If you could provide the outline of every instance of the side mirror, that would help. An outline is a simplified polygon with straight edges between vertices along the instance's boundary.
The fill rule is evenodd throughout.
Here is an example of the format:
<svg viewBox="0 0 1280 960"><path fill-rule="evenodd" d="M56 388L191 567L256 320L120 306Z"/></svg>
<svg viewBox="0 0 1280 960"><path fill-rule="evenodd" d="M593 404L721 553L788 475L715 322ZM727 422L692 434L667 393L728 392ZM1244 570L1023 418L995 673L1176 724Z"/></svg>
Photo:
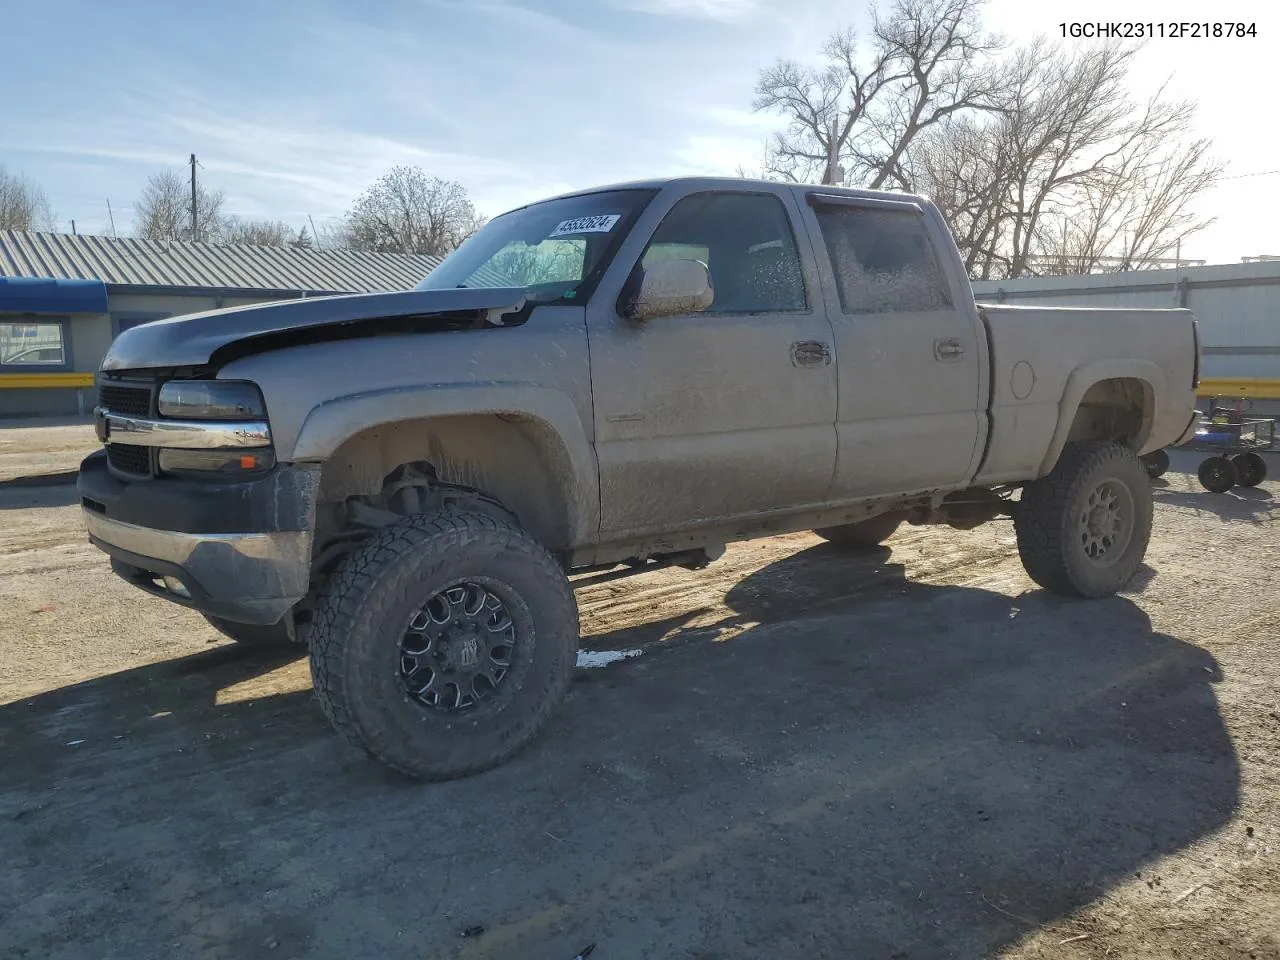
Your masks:
<svg viewBox="0 0 1280 960"><path fill-rule="evenodd" d="M642 269L638 292L629 305L629 316L634 319L643 320L701 312L709 308L715 298L708 266L700 261L684 259L662 260Z"/></svg>

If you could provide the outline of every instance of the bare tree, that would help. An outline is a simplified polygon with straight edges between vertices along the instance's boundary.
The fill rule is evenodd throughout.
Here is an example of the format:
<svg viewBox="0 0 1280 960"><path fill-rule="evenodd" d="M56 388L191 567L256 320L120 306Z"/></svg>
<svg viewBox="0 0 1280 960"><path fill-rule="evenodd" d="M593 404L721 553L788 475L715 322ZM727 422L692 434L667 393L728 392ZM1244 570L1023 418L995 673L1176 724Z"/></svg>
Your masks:
<svg viewBox="0 0 1280 960"><path fill-rule="evenodd" d="M787 119L787 130L773 138L767 169L788 180L833 183L859 182L874 188L905 184L904 162L911 145L923 132L957 114L996 108L1001 78L991 63L1004 42L982 30L980 15L986 0L895 0L886 15L875 10L867 51L853 30L832 35L823 51L825 65L814 69L784 59L761 73L756 88L755 109L779 112Z"/></svg>
<svg viewBox="0 0 1280 960"><path fill-rule="evenodd" d="M379 179L357 199L345 217L342 234L343 244L351 249L442 256L452 251L483 223L463 187L455 182L429 177L420 168L397 166Z"/></svg>
<svg viewBox="0 0 1280 960"><path fill-rule="evenodd" d="M1008 223L1006 192L1009 174L1009 157L993 139L998 124L983 124L969 115L950 119L920 139L908 154L907 169L912 189L927 194L939 208L948 222L970 276L986 278L996 260Z"/></svg>
<svg viewBox="0 0 1280 960"><path fill-rule="evenodd" d="M10 173L0 166L0 230L49 231L54 229L54 220L51 208L46 196L38 186L19 174Z"/></svg>
<svg viewBox="0 0 1280 960"><path fill-rule="evenodd" d="M135 236L156 240L196 240L215 243L226 240L233 222L224 214L225 194L220 190L210 190L198 184L196 196L196 224L193 232L192 219L190 182L174 170L166 170L150 175L142 195L135 205Z"/></svg>
<svg viewBox="0 0 1280 960"><path fill-rule="evenodd" d="M313 241L306 226L296 230L285 221L242 221L232 219L227 223L224 239L227 243L307 249L313 248Z"/></svg>
<svg viewBox="0 0 1280 960"><path fill-rule="evenodd" d="M1135 48L1106 44L1069 53L1041 41L1013 57L1003 74L1005 97L997 113L955 118L922 137L905 162L910 188L933 197L949 221L972 276L983 279L1020 276L1036 273L1070 273L1158 266L1186 238L1212 221L1196 216L1192 203L1221 174L1221 165L1211 158L1209 142L1190 138L1193 104L1167 101L1161 91L1144 103L1135 103L1127 91Z"/></svg>

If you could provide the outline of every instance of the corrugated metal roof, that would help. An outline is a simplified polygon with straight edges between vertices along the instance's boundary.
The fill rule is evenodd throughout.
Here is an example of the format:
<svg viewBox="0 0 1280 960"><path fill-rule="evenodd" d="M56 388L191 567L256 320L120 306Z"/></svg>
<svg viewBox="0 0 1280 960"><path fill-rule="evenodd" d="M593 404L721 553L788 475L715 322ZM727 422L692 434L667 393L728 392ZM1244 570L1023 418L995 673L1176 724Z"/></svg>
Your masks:
<svg viewBox="0 0 1280 960"><path fill-rule="evenodd" d="M0 276L69 279L97 279L112 285L332 293L372 292L411 289L439 263L439 258L404 254L383 254L330 249L314 250L233 244L149 240L38 232L0 231Z"/></svg>

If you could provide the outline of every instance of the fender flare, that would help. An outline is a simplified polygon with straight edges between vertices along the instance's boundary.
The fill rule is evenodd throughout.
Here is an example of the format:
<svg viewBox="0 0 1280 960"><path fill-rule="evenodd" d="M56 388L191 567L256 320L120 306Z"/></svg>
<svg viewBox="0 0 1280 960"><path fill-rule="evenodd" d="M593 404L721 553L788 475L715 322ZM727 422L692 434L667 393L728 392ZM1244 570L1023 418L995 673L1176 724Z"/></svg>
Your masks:
<svg viewBox="0 0 1280 960"><path fill-rule="evenodd" d="M1133 359L1110 359L1096 361L1077 368L1069 375L1060 401L1057 423L1038 474L1041 478L1049 473L1061 455L1082 400L1090 388L1103 381L1122 379L1129 379L1141 381L1150 393L1150 403L1144 411L1144 422L1139 434L1137 448L1140 452L1151 430L1155 411L1154 407L1165 394L1166 378L1160 367L1149 361Z"/></svg>
<svg viewBox="0 0 1280 960"><path fill-rule="evenodd" d="M366 430L405 421L421 421L453 416L505 416L538 423L557 441L560 449L552 451L566 465L570 487L563 496L569 515L565 518L572 543L597 534L599 523L599 493L598 470L592 441L570 396L558 390L521 383L484 383L395 387L340 396L319 405L305 417L291 455L294 461L325 461L348 439Z"/></svg>

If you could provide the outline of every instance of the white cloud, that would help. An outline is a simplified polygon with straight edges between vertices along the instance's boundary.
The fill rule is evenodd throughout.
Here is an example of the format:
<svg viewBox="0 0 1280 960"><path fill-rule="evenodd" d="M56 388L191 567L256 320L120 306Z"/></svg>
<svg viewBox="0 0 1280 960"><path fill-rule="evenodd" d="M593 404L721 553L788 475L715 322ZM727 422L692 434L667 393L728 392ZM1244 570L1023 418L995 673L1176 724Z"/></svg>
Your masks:
<svg viewBox="0 0 1280 960"><path fill-rule="evenodd" d="M661 16L681 17L727 21L741 20L761 10L757 0L620 0L620 6L625 9Z"/></svg>
<svg viewBox="0 0 1280 960"><path fill-rule="evenodd" d="M427 147L404 140L336 126L313 116L288 116L279 107L238 105L237 110L223 108L189 92L177 91L171 85L161 103L146 95L123 95L108 120L100 120L91 139L84 136L84 127L75 122L43 127L26 149L71 158L93 158L136 165L142 177L157 169L180 166L195 143L203 178L211 186L225 190L231 202L229 212L246 217L266 216L298 220L312 214L319 220L340 215L363 189L394 165L418 165L438 176L463 181L475 197L488 196L500 203L529 191L533 175L511 158Z"/></svg>
<svg viewBox="0 0 1280 960"><path fill-rule="evenodd" d="M739 167L749 172L758 171L763 156L761 139L748 137L695 135L688 138L683 146L675 150L675 156L682 169L681 173L715 176L734 175Z"/></svg>

